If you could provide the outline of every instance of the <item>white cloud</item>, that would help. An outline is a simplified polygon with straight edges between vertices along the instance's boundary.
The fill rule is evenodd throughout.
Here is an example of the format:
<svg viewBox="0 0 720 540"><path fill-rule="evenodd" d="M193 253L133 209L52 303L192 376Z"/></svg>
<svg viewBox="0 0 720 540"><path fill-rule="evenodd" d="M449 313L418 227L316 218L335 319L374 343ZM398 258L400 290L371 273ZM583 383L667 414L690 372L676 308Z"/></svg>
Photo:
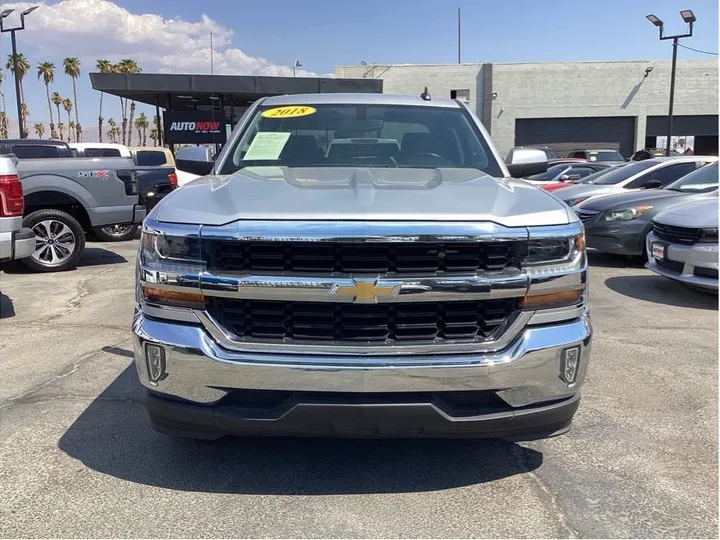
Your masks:
<svg viewBox="0 0 720 540"><path fill-rule="evenodd" d="M28 16L26 29L22 34L23 41L31 43L38 48L40 54L53 55L61 49L64 56L78 56L89 71L99 57L114 61L124 58L134 58L145 72L190 73L208 73L210 65L210 33L213 33L214 50L214 70L216 74L261 75L292 76L292 67L274 64L263 58L249 56L240 49L231 47L233 31L203 14L197 21L167 18L151 13L135 14L109 0L63 0L55 4L40 4L40 8ZM19 11L37 3L4 4L3 8L14 7ZM315 76L313 72L297 69L297 76Z"/></svg>

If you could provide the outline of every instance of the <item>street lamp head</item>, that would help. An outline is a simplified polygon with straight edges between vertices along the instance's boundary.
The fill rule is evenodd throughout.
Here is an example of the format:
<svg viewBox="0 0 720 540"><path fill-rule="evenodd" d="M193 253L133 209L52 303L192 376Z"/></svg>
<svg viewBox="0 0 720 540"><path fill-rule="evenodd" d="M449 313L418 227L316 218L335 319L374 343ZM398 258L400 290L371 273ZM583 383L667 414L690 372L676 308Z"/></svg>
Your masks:
<svg viewBox="0 0 720 540"><path fill-rule="evenodd" d="M21 17L24 17L28 15L39 7L40 6L33 6L25 10L21 13Z"/></svg>
<svg viewBox="0 0 720 540"><path fill-rule="evenodd" d="M294 67L302 67L302 63L298 60L300 59L296 59L294 63Z"/></svg>
<svg viewBox="0 0 720 540"><path fill-rule="evenodd" d="M0 18L4 19L5 18L11 14L13 11L14 13L14 9L7 9L0 12Z"/></svg>
<svg viewBox="0 0 720 540"><path fill-rule="evenodd" d="M681 16L686 23L691 24L695 22L697 20L692 10L681 10L680 13Z"/></svg>
<svg viewBox="0 0 720 540"><path fill-rule="evenodd" d="M657 27L662 27L663 25L663 21L653 14L651 14L646 16L646 17L651 23Z"/></svg>

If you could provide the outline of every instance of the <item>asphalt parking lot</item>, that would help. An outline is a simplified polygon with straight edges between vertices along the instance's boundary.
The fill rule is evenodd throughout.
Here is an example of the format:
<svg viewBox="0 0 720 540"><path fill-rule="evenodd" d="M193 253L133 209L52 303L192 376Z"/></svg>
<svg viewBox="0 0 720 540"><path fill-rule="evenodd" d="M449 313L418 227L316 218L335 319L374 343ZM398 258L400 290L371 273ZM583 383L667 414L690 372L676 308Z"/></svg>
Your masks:
<svg viewBox="0 0 720 540"><path fill-rule="evenodd" d="M371 441L256 439L229 439L210 444L176 441L155 433L148 425L132 360L130 330L136 241L117 244L91 242L78 270L59 274L28 274L20 267L7 267L0 275L2 310L0 332L0 535L7 537L717 537L717 401L718 359L717 296L703 295L650 273L636 262L592 252L591 301L595 337L592 363L573 430L562 438L515 445L499 441Z"/></svg>

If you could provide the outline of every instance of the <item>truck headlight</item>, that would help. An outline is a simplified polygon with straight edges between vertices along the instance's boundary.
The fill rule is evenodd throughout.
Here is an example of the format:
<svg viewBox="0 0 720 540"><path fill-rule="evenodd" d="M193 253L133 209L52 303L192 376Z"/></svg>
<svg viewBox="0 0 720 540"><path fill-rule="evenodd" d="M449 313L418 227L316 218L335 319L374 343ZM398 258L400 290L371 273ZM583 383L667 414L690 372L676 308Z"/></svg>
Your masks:
<svg viewBox="0 0 720 540"><path fill-rule="evenodd" d="M581 251L585 248L584 232L574 236L553 238L534 239L530 239L528 243L528 252L523 265L524 266L549 265L562 263L574 260Z"/></svg>
<svg viewBox="0 0 720 540"><path fill-rule="evenodd" d="M603 221L630 221L637 218L647 211L653 208L653 206L640 206L614 210L604 213L601 219Z"/></svg>
<svg viewBox="0 0 720 540"><path fill-rule="evenodd" d="M202 308L206 300L199 288L199 276L206 268L200 249L199 227L168 225L167 229L145 224L143 228L140 242L138 276L140 284L140 294L143 300L148 303L180 307Z"/></svg>

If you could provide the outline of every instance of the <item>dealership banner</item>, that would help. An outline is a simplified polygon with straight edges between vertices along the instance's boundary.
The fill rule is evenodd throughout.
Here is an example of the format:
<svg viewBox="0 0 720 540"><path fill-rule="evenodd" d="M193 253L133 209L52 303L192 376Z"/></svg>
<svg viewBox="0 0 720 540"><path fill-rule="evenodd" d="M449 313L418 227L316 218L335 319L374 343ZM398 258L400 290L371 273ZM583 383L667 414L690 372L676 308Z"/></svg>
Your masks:
<svg viewBox="0 0 720 540"><path fill-rule="evenodd" d="M163 115L164 134L166 143L176 144L197 143L225 143L227 138L226 124L227 120L221 112L217 111L165 111Z"/></svg>

